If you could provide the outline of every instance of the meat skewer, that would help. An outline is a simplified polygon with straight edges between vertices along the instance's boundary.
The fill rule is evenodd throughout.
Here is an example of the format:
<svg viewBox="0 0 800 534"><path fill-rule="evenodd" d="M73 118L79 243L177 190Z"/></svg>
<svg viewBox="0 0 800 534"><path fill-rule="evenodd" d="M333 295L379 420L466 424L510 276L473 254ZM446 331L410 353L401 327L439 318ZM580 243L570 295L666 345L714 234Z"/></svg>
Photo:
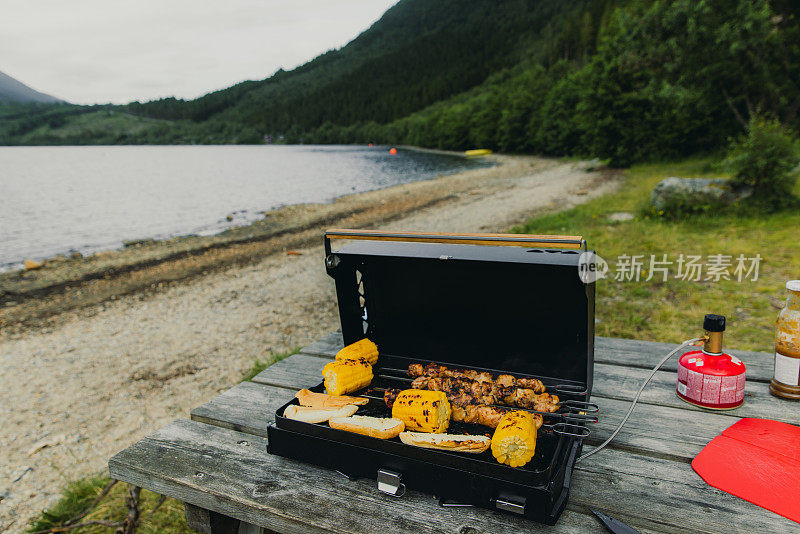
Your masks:
<svg viewBox="0 0 800 534"><path fill-rule="evenodd" d="M511 385L502 379L503 375L496 381L477 380L464 377L431 377L423 375L414 379L411 384L411 388L439 391L443 391L450 396L465 398L460 404L477 404L488 405L501 404L515 407L528 408L543 412L556 412L559 408L559 400L558 396L545 393L536 394L534 389L518 387Z"/></svg>
<svg viewBox="0 0 800 534"><path fill-rule="evenodd" d="M443 365L434 363L430 363L426 365L418 364L413 364L409 365L407 373L414 378L424 376L435 378L435 377L446 378L459 378L472 380L484 383L496 383L499 387L508 388L518 388L531 389L536 394L541 394L545 392L546 388L541 380L534 378L517 378L511 375L505 374L499 375L495 381L492 374L488 372L483 372L467 369L451 369Z"/></svg>

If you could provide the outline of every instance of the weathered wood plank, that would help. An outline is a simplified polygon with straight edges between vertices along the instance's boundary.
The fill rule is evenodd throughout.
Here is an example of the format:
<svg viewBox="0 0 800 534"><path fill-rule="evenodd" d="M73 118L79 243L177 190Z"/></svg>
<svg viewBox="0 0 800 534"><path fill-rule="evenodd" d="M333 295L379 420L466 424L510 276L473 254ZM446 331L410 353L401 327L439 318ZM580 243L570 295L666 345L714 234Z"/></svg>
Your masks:
<svg viewBox="0 0 800 534"><path fill-rule="evenodd" d="M774 419L793 424L800 424L800 411L791 409L786 402L771 396L765 383L747 381L745 392L745 400L743 406L734 410L715 412L730 419L732 424L736 418L749 417ZM627 400L632 399L649 373L646 369L603 364L595 364L593 398L598 397ZM676 373L668 371L658 371L644 391L640 402L683 409L702 413L704 410L679 399L675 393Z"/></svg>
<svg viewBox="0 0 800 534"><path fill-rule="evenodd" d="M653 458L618 450L607 450L576 466L571 501L573 506L597 507L602 510L613 510L612 515L634 526L641 524L673 525L673 532L699 531L712 533L725 532L800 532L800 525L760 507L709 486L687 464L663 459Z"/></svg>
<svg viewBox="0 0 800 534"><path fill-rule="evenodd" d="M316 356L312 356L300 353L286 358L272 365L254 377L252 381L257 383L298 389L315 385L322 381L321 371L327 360Z"/></svg>
<svg viewBox="0 0 800 534"><path fill-rule="evenodd" d="M673 457L687 463L714 437L738 419L713 412L704 411L688 415L684 409L648 404L638 406L624 428L612 443L611 447ZM192 411L191 419L260 436L266 436L266 428L274 419L274 412L281 405L291 399L294 389L245 382L238 385L211 401ZM628 401L598 397L594 399L600 407L600 423L590 426L593 433L586 443L590 445L597 445L607 438L627 411L630 405Z"/></svg>
<svg viewBox="0 0 800 534"><path fill-rule="evenodd" d="M184 503L187 526L203 534L265 534L264 529L220 514L216 512L201 508L188 503Z"/></svg>
<svg viewBox="0 0 800 534"><path fill-rule="evenodd" d="M601 337L595 337L595 362L600 363L606 363L651 369L669 352L675 348L676 344L663 343L635 340ZM773 357L772 353L734 350L726 349L727 352L743 360L746 364L748 380L764 382L769 382L773 375ZM696 347L690 347L666 361L662 369L676 372L679 355L692 350L696 350Z"/></svg>
<svg viewBox="0 0 800 534"><path fill-rule="evenodd" d="M193 505L188 503L184 503L185 507L185 516L188 527L203 534L212 534L211 529L210 511Z"/></svg>
<svg viewBox="0 0 800 534"><path fill-rule="evenodd" d="M250 523L277 530L294 532L330 529L344 532L425 531L464 532L465 527L480 532L546 531L546 527L511 516L480 509L443 510L428 496L411 491L402 500L379 494L371 480L348 481L332 471L268 455L264 438L185 420L175 422L112 458L109 465L114 477ZM597 530L597 525L579 514L590 507L607 510L634 526L656 531L718 532L723 531L797 531L797 525L761 508L707 486L687 464L610 449L576 467L569 510L559 523L555 532Z"/></svg>
<svg viewBox="0 0 800 534"><path fill-rule="evenodd" d="M701 451L704 446L727 427L736 422L738 418L724 416L716 412L704 411L689 413L682 408L677 408L644 403L638 405L628 421L609 447L670 458L689 463ZM630 406L630 401L598 397L592 399L600 408L600 421L590 426L592 434L587 440L586 451L603 442L610 435L627 412Z"/></svg>
<svg viewBox="0 0 800 534"><path fill-rule="evenodd" d="M209 402L194 409L191 413L191 419L209 424L262 436L267 436L267 427L274 419L274 414L278 407L287 402L294 396L294 390L248 382L243 382L225 392Z"/></svg>
<svg viewBox="0 0 800 534"><path fill-rule="evenodd" d="M377 492L374 481L362 480L350 481L332 471L267 454L265 438L187 420L178 420L114 456L109 463L111 476L231 517L277 531L302 533L327 531L363 533L408 532L562 532L567 533L604 532L594 518L582 513L566 511L556 527L547 527L514 516L476 508L442 508L430 495L409 491L401 500Z"/></svg>
<svg viewBox="0 0 800 534"><path fill-rule="evenodd" d="M651 369L663 356L674 348L675 344L615 338L602 337L598 336L595 342L595 362L638 367ZM746 363L749 380L767 382L772 378L773 370L773 364L772 353L762 352L731 350L726 349L729 353L741 359ZM301 353L333 358L343 345L341 333L337 332L327 335L302 349ZM666 362L662 369L672 371L677 369L678 354ZM691 347L682 352L696 349Z"/></svg>
<svg viewBox="0 0 800 534"><path fill-rule="evenodd" d="M332 359L335 355L343 346L342 334L339 332L334 332L324 336L301 349L300 353L324 357Z"/></svg>

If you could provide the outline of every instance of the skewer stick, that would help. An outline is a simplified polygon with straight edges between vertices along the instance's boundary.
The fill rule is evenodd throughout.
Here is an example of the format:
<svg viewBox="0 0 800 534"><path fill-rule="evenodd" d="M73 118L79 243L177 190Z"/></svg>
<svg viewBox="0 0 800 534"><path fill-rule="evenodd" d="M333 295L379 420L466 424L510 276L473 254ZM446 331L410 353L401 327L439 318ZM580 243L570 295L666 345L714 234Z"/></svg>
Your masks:
<svg viewBox="0 0 800 534"><path fill-rule="evenodd" d="M591 435L591 430L584 423L594 423L598 422L598 417L585 414L570 414L542 412L522 408L522 410L535 414L552 417L560 420L559 422L547 424L542 424L542 427L549 429L556 433L575 437L584 438ZM384 398L370 395L362 394L361 397L375 400L384 401ZM510 408L508 407L499 407L502 408Z"/></svg>
<svg viewBox="0 0 800 534"><path fill-rule="evenodd" d="M566 422L585 423L596 423L600 420L597 416L586 413L580 413L570 412L566 413L554 412L547 412L539 411L527 408L522 408L499 405L481 405L511 411L520 410L539 415L562 419ZM384 401L384 397L362 394L361 397L375 400ZM370 388L373 390L385 390L385 388Z"/></svg>
<svg viewBox="0 0 800 534"><path fill-rule="evenodd" d="M543 383L546 393L550 391L575 394L576 395L585 396L587 392L585 387L577 384L553 384L549 385ZM405 376L383 375L378 375L384 378L401 380L412 381L415 379ZM386 371L407 374L408 370L384 367L380 367L381 370Z"/></svg>
<svg viewBox="0 0 800 534"><path fill-rule="evenodd" d="M414 378L399 376L401 377L391 375L379 374L378 377L394 380L401 380L411 382L413 382Z"/></svg>
<svg viewBox="0 0 800 534"><path fill-rule="evenodd" d="M555 404L556 406L565 407L570 410L570 413L577 414L581 412L588 413L599 413L599 406L593 403L573 400L565 400ZM378 391L385 391L389 388L379 387L372 387L371 389ZM513 407L514 406L500 405L492 405L495 406L505 408ZM382 377L385 375L377 375ZM404 378L402 380L410 380Z"/></svg>

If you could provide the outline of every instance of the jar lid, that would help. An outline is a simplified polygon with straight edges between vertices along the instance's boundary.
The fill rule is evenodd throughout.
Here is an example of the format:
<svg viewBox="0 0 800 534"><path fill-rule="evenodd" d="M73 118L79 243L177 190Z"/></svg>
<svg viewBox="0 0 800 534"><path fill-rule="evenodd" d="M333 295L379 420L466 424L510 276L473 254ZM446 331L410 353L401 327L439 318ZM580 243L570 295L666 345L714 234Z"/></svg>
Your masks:
<svg viewBox="0 0 800 534"><path fill-rule="evenodd" d="M791 280L786 283L786 289L792 291L800 291L800 280Z"/></svg>

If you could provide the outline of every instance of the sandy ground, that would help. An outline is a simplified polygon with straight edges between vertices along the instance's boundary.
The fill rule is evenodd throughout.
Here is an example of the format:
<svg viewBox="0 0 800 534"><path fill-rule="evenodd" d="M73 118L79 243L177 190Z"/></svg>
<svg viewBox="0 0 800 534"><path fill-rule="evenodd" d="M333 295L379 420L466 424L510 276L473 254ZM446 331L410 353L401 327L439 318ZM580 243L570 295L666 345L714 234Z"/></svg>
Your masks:
<svg viewBox="0 0 800 534"><path fill-rule="evenodd" d="M238 382L255 361L303 345L338 327L333 285L324 272L321 245L299 248L300 255L285 255L280 247L244 266L233 265L179 282L166 283L157 291L137 292L66 311L33 328L0 330L0 420L3 426L0 435L0 531L21 532L31 517L54 502L65 483L76 478L105 471L109 456L175 418L188 417L190 410ZM383 205L381 215L352 222L347 216L325 223L354 222L361 227L456 232L503 231L540 211L565 208L612 190L619 182L612 172L585 172L583 165L528 157L504 158L499 166L436 179L426 185L404 186L361 195L371 203ZM434 202L407 205L396 199L427 187L438 192ZM319 243L317 232L307 242Z"/></svg>

